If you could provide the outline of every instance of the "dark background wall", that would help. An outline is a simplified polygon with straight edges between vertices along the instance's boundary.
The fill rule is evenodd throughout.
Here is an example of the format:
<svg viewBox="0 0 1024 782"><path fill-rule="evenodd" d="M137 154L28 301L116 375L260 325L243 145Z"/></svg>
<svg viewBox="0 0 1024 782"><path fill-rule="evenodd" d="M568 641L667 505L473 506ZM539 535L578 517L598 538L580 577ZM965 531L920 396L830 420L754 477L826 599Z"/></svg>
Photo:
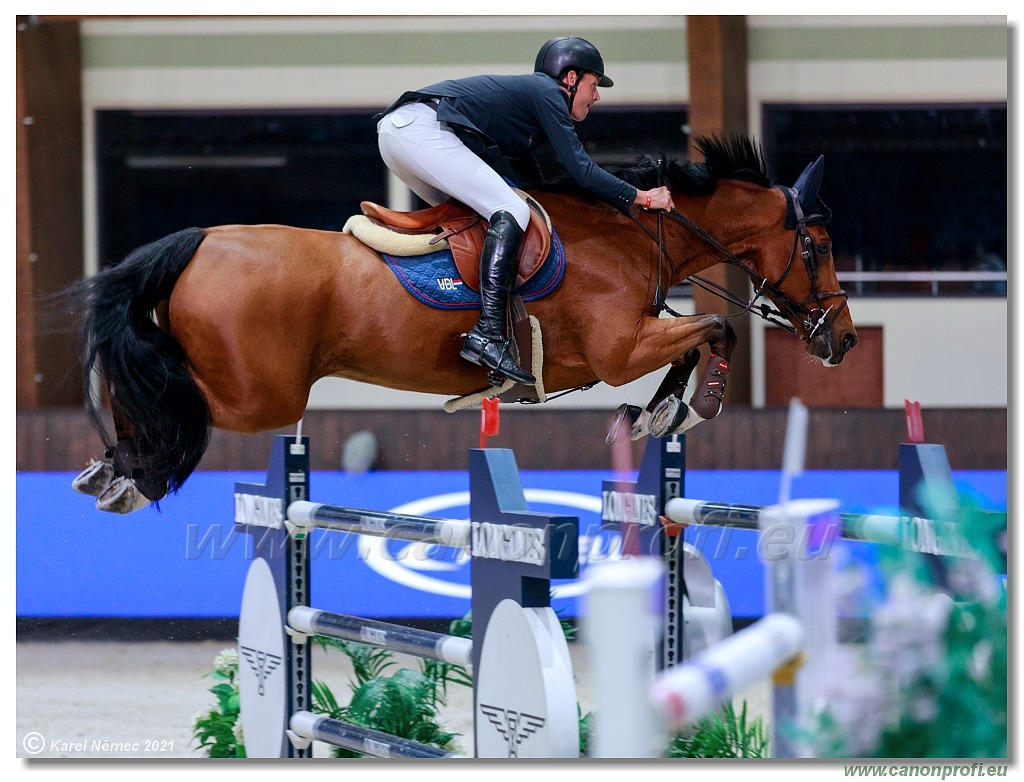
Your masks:
<svg viewBox="0 0 1024 782"><path fill-rule="evenodd" d="M81 275L83 264L82 52L78 17L17 17L17 358L17 470L78 470L99 453L100 443L81 408L82 395L73 340L50 330L40 310L38 295L54 291ZM381 469L443 469L464 467L467 449L479 442L477 412L381 411L310 411L304 425L314 435L314 468L336 469L345 440L356 431L369 430L379 437ZM747 129L745 68L748 59L745 17L688 17L687 49L693 76L686 119L691 134ZM492 444L514 448L523 469L605 468L611 463L604 439L611 411L541 408L503 412L503 430ZM719 420L699 426L688 437L688 451L695 468L778 468L787 416L783 402L758 410L748 408L749 383L734 376L729 392L735 396ZM902 410L853 407L834 402L812 408L808 468L895 468L895 444L905 437ZM1007 465L1007 409L926 409L926 434L931 441L945 443L954 469L1005 469ZM270 435L246 436L216 431L201 469L263 469ZM603 132L617 137L614 113L594 125L595 154L606 154ZM347 118L340 114L330 119L332 131L348 144ZM784 137L773 141L786 167ZM682 115L670 115L667 126L679 128ZM698 309L711 310L717 303L697 301ZM107 237L115 250L121 237ZM116 134L112 124L103 132Z"/></svg>
<svg viewBox="0 0 1024 782"><path fill-rule="evenodd" d="M369 431L375 435L380 446L376 469L407 470L466 469L468 449L479 446L480 412L466 411L450 414L438 411L308 411L302 431L311 437L313 470L339 470L344 443L356 432ZM612 411L538 408L516 409L501 408L501 434L488 440L488 446L513 448L521 469L609 469L612 463L605 439ZM810 408L806 469L897 469L897 444L906 440L904 412L899 410ZM780 469L788 411L783 407L760 409L727 407L717 420L700 424L686 435L688 464L696 469ZM17 418L17 470L22 471L79 471L100 452L101 444L84 413L77 410L19 411ZM923 415L926 441L945 444L952 469L1006 469L1008 449L1006 409L925 409ZM215 431L200 470L264 470L273 433L244 435ZM634 444L634 466L638 466L645 440Z"/></svg>

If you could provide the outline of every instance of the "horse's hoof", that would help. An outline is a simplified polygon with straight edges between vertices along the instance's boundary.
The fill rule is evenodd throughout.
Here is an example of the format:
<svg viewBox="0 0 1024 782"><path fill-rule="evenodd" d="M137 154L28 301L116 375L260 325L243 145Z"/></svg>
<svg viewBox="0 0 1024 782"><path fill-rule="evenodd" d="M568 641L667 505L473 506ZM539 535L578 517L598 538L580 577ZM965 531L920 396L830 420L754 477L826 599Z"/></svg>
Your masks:
<svg viewBox="0 0 1024 782"><path fill-rule="evenodd" d="M660 438L675 432L677 427L684 423L690 411L687 405L678 397L671 395L660 401L652 412L648 425L648 430L653 437Z"/></svg>
<svg viewBox="0 0 1024 782"><path fill-rule="evenodd" d="M627 419L631 430L643 411L640 407L623 403L617 410L606 438L606 444L610 445L619 440L623 433L623 427Z"/></svg>
<svg viewBox="0 0 1024 782"><path fill-rule="evenodd" d="M100 510L121 514L127 514L140 509L149 504L150 500L143 495L138 489L133 481L122 476L115 479L99 496L96 501L96 507Z"/></svg>
<svg viewBox="0 0 1024 782"><path fill-rule="evenodd" d="M632 425L630 432L630 437L632 441L638 441L645 437L649 434L648 424L650 419L650 414L647 410L643 410L640 415L639 419Z"/></svg>
<svg viewBox="0 0 1024 782"><path fill-rule="evenodd" d="M96 497L100 496L103 492L115 479L114 467L111 462L105 461L90 460L90 464L72 480L72 488L81 493Z"/></svg>

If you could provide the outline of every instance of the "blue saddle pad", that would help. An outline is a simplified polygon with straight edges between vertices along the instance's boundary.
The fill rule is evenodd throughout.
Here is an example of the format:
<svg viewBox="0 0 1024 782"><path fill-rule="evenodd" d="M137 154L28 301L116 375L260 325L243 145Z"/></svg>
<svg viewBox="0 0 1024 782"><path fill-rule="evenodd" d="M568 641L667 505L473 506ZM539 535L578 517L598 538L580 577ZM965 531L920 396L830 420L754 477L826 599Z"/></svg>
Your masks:
<svg viewBox="0 0 1024 782"><path fill-rule="evenodd" d="M383 257L400 282L416 299L434 308L451 310L476 309L480 308L480 295L462 282L450 250L442 250L431 254L409 257L396 256L384 253ZM549 253L538 272L517 290L524 301L531 301L541 298L555 290L564 276L565 264L564 248L557 235L552 230L551 247Z"/></svg>

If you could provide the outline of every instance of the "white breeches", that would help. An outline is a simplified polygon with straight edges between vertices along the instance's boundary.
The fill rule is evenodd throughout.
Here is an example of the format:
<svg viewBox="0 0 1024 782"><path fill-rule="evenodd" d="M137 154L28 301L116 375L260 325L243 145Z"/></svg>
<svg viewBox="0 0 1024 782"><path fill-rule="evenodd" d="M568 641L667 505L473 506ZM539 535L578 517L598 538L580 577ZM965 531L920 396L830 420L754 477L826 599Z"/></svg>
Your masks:
<svg viewBox="0 0 1024 782"><path fill-rule="evenodd" d="M429 204L435 205L454 197L488 219L498 211L506 211L512 214L521 228L526 229L530 218L530 208L489 165L470 150L447 125L439 122L432 107L422 103L411 103L394 110L379 121L377 126L379 150L385 163L412 191Z"/></svg>

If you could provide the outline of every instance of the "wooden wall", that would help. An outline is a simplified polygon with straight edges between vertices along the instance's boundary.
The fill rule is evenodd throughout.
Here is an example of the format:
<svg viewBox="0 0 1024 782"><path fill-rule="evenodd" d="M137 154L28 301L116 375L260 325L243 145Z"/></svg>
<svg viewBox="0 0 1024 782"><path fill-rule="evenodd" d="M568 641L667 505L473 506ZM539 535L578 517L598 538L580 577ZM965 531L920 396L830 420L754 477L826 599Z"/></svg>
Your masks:
<svg viewBox="0 0 1024 782"><path fill-rule="evenodd" d="M82 180L83 157L80 38L77 22L40 22L37 17L17 17L16 139L17 227L16 250L16 401L19 409L81 403L84 397L75 347L51 320L41 304L42 298L63 288L81 275L83 263L83 203Z"/></svg>
<svg viewBox="0 0 1024 782"><path fill-rule="evenodd" d="M818 362L808 360L804 342L779 328L765 329L765 365L772 368L765 378L765 400L767 406L787 406L790 398L797 397L809 407L825 406L846 408L879 408L885 405L884 372L884 336L882 327L857 326L858 341L854 358L824 372Z"/></svg>
<svg viewBox="0 0 1024 782"><path fill-rule="evenodd" d="M339 470L344 443L356 432L369 431L379 439L377 470L467 469L467 449L479 446L479 412L467 411L451 414L439 411L310 411L303 423L303 432L311 437L313 470ZM610 453L604 441L611 415L610 411L571 411L538 407L529 409L501 408L501 434L488 440L488 446L513 448L520 469L610 469ZM901 410L811 408L806 469L896 469L898 444L906 439L904 415ZM786 407L754 409L736 407L725 410L718 419L700 425L687 434L688 464L697 469L778 469L781 462L787 416ZM16 467L19 471L77 471L102 453L102 445L82 410L69 408L17 412L17 446ZM946 445L952 469L1007 469L1007 409L925 409L923 413L926 440ZM264 470L267 462L271 434L243 435L215 431L208 451L200 465L201 470ZM635 465L639 465L644 443L635 443Z"/></svg>

